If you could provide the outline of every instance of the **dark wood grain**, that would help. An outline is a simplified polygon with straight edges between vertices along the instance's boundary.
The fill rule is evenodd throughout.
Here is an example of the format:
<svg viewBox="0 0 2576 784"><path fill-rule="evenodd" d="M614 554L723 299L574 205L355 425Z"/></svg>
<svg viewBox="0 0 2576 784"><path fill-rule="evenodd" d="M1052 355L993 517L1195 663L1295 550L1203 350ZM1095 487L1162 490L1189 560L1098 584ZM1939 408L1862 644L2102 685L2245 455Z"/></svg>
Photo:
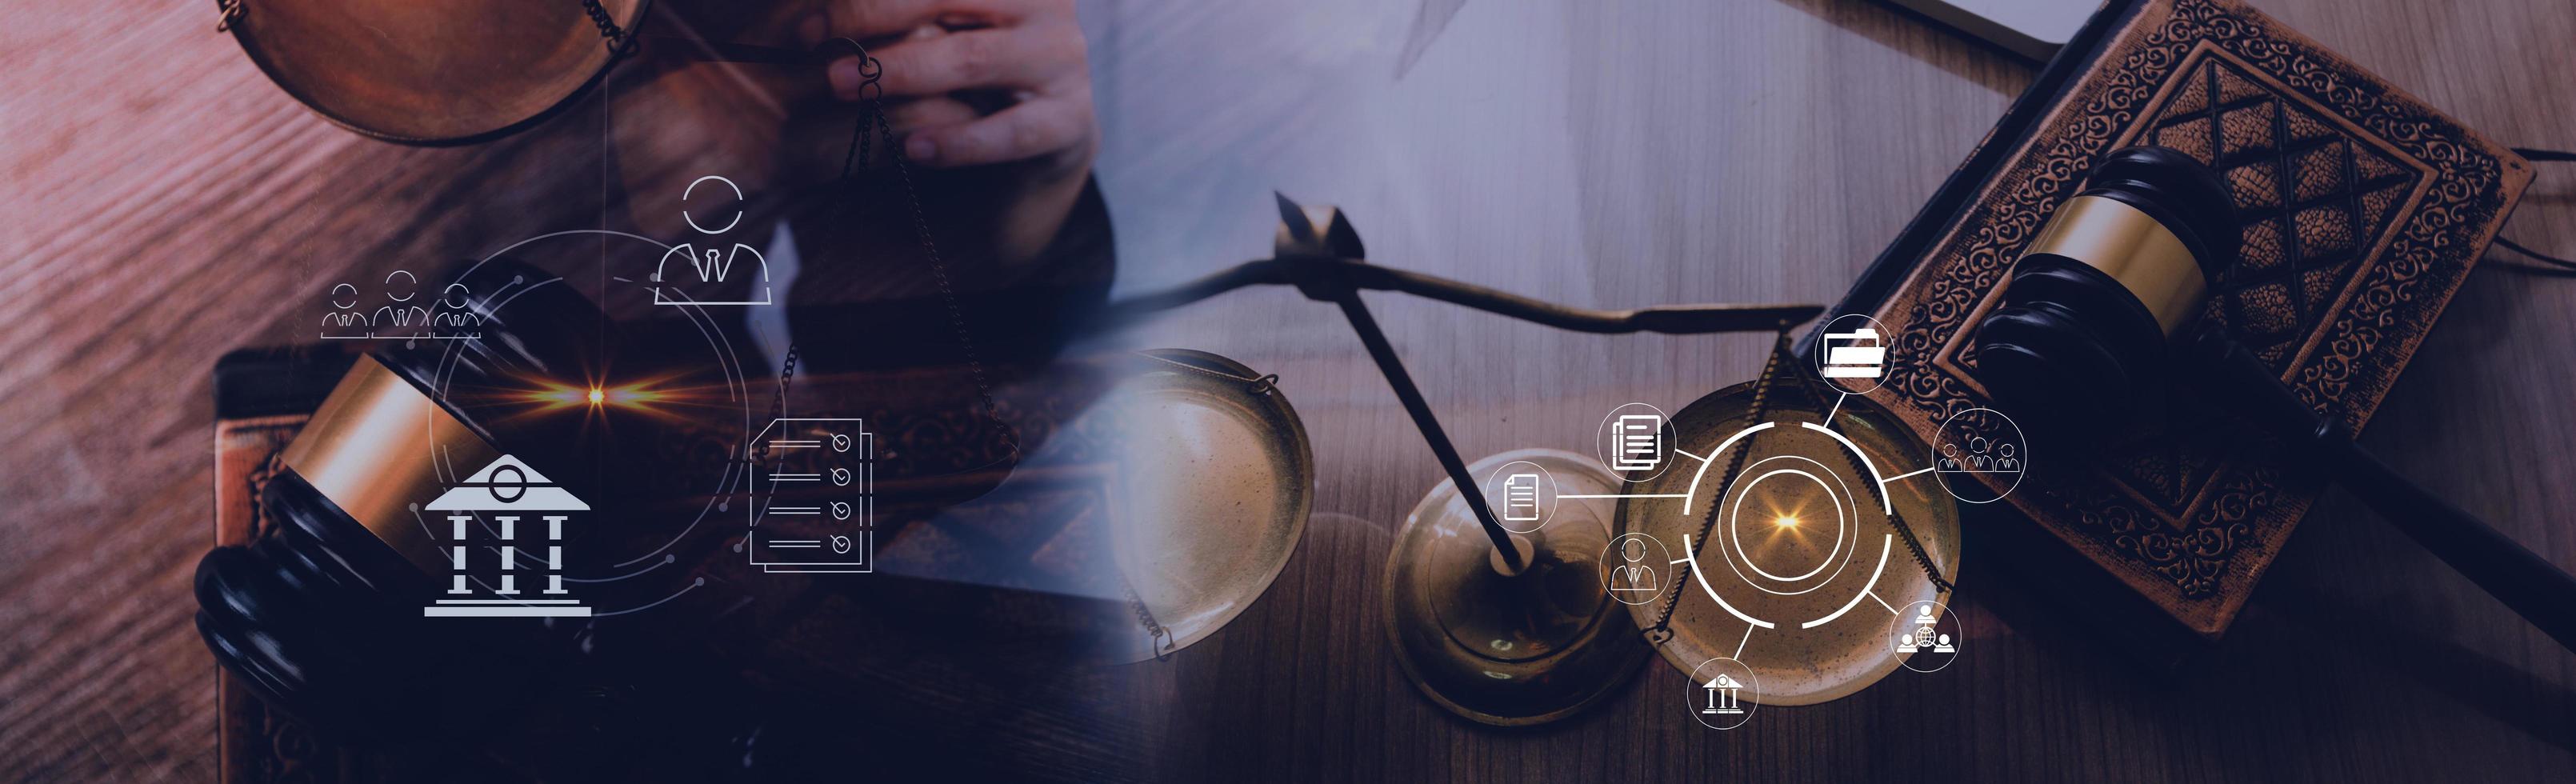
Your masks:
<svg viewBox="0 0 2576 784"><path fill-rule="evenodd" d="M1376 595L1392 528L1439 474L1375 372L1327 307L1263 290L1188 311L1148 339L1224 353L1280 377L1306 420L1323 474L1308 540L1263 601L1207 642L1131 674L1158 742L1147 768L1176 780L1831 780L1932 778L2162 780L2576 779L2576 661L2340 493L2319 503L2224 641L2180 673L2139 669L2034 587L1971 561L1957 605L1976 630L1977 651L1936 676L1901 676L1825 706L1769 710L1739 731L1709 732L1672 707L1685 676L1656 660L1610 701L1554 726L1498 732L1456 720L1411 691L1386 651ZM1099 170L1120 234L1123 285L1142 288L1267 251L1270 189L1348 208L1378 259L1521 292L1603 307L1683 301L1833 301L2030 77L2029 67L1869 2L1817 0L1562 4L1471 0L1403 80L1393 76L1413 7L1374 0L1275 4L1102 0L1083 4L1106 143ZM216 774L212 663L190 627L189 574L209 539L209 366L227 349L292 341L304 309L339 279L478 252L597 208L596 126L571 115L537 134L475 149L415 150L365 141L314 118L266 83L199 3L51 5L0 5L0 183L13 219L0 245L0 684L0 772L32 781L208 781ZM2491 264L2468 282L2364 439L2391 462L2561 564L2576 565L2576 536L2560 521L2575 502L2575 282ZM1765 338L1611 338L1563 334L1422 301L1371 301L1466 455L1586 444L1601 412L1630 399L1678 404L1755 373ZM2576 148L2576 6L2519 0L2260 0L2259 6L2506 144ZM2506 234L2533 246L2576 250L2576 171L2545 167Z"/></svg>

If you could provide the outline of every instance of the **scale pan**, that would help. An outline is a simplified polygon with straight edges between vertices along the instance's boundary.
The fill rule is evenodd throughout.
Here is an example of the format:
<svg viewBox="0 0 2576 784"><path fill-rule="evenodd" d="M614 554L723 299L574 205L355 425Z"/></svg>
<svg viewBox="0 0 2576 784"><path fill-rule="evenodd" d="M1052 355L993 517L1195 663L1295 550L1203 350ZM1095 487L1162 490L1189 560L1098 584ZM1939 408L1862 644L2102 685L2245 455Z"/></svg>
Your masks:
<svg viewBox="0 0 2576 784"><path fill-rule="evenodd" d="M1307 434L1284 394L1258 372L1220 355L1181 349L1144 351L1135 361L1139 371L1112 393L1106 425L1120 430L1109 438L1121 450L1114 531L1115 562L1135 598L1168 635L1157 641L1140 618L1126 620L1127 630L1109 635L1105 659L1129 663L1172 653L1210 636L1255 602L1281 572L1302 537L1314 497L1314 458Z"/></svg>
<svg viewBox="0 0 2576 784"><path fill-rule="evenodd" d="M615 58L581 3L515 0L241 0L240 15L228 27L251 59L289 95L332 122L377 139L415 145L449 145L477 142L514 132L557 112L602 78ZM602 7L622 29L634 31L650 0L601 0Z"/></svg>
<svg viewBox="0 0 2576 784"><path fill-rule="evenodd" d="M1453 482L1443 480L1422 499L1398 529L1388 559L1383 597L1389 638L1404 675L1433 702L1465 718L1494 726L1532 726L1565 718L1603 700L1637 673L1649 654L1605 589L1600 556L1610 542L1611 505L1604 496L1619 492L1620 480L1592 458L1558 450L1522 449L1483 458L1468 467L1472 477L1490 477L1507 466L1530 466L1559 495L1593 496L1559 501L1534 531L1511 536L1530 564L1521 573L1506 575L1502 559Z"/></svg>
<svg viewBox="0 0 2576 784"><path fill-rule="evenodd" d="M1692 576L1679 567L1657 601L1626 607L1638 628L1652 631L1666 605L1678 599L1660 655L1685 675L1712 658L1735 658L1753 672L1759 684L1745 698L1762 705L1801 706L1839 699L1873 684L1901 665L1888 637L1895 608L1921 601L1950 602L1929 580L1878 502L1863 485L1871 468L1892 477L1926 466L1930 449L1895 417L1864 395L1844 398L1831 426L1863 451L1869 464L1856 463L1836 440L1799 424L1823 422L1826 410L1788 384L1777 385L1761 418L1750 416L1755 381L1722 389L1689 404L1671 418L1677 449L1709 457L1703 476L1694 478L1703 461L1685 457L1653 480L1628 486L1637 497L1620 499L1616 531L1650 535L1681 560L1687 535L1696 549L1692 561L1707 573ZM1942 575L1956 582L1961 531L1956 502L1930 474L1885 483L1890 501ZM1754 486L1737 514L1758 523L1730 533L1723 518L1711 524L1710 505L1733 484L1725 474L1737 448L1711 452L1729 437L1766 421L1776 426L1746 437L1745 467L1781 458L1737 477ZM1835 524L1846 545L1824 547L1831 535L1812 523L1793 533L1800 539L1776 539L1771 528L1781 513L1820 522L1831 514L1818 492L1855 494L1841 506L1850 519ZM1822 563L1803 583L1778 582L1753 569L1765 560L1783 576ZM1809 495L1803 508L1772 506L1784 489ZM1760 629L1717 604L1711 589L1742 613L1775 625ZM1813 482L1786 472L1761 482L1776 467L1793 467L1819 477Z"/></svg>

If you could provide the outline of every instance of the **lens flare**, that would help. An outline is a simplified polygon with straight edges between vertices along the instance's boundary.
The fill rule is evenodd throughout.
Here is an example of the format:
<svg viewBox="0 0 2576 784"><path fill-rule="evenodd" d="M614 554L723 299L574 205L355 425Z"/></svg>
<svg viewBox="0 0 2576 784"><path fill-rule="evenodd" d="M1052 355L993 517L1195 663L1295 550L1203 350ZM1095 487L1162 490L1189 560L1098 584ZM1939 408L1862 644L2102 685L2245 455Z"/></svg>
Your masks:
<svg viewBox="0 0 2576 784"><path fill-rule="evenodd" d="M586 409L591 415L619 412L661 418L682 418L677 409L703 406L720 411L733 397L733 391L723 386L688 386L680 376L657 376L625 383L612 383L596 379L577 384L568 384L549 379L521 378L527 386L504 395L501 400L526 407L513 416L542 416L576 408Z"/></svg>

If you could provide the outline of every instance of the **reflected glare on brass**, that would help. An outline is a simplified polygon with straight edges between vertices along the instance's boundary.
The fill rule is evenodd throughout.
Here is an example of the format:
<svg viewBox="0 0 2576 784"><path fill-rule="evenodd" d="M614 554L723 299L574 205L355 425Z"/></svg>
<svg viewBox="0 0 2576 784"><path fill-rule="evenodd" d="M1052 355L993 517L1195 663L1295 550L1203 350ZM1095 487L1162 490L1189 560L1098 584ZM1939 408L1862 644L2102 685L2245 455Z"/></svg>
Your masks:
<svg viewBox="0 0 2576 784"><path fill-rule="evenodd" d="M2108 275L2145 305L2168 340L2180 338L2207 302L2208 279L2184 241L2150 215L2114 198L2081 194L2067 201L2042 229L2040 236L2025 250L2025 255L2049 254L2079 261Z"/></svg>
<svg viewBox="0 0 2576 784"><path fill-rule="evenodd" d="M288 94L329 120L371 137L410 144L463 144L516 131L555 112L599 81L616 59L581 2L516 0L239 0L239 15L226 24L249 57ZM614 23L631 32L643 18L649 0L602 0L601 7Z"/></svg>
<svg viewBox="0 0 2576 784"><path fill-rule="evenodd" d="M1822 312L1816 305L1673 305L1624 310L1578 308L1370 263L1353 224L1338 209L1300 205L1281 196L1275 200L1281 217L1272 258L1248 262L1184 284L1114 302L1095 317L1100 328L1136 324L1168 310L1253 285L1293 285L1309 299L1336 304L1450 481L1427 498L1395 538L1385 595L1390 639L1408 676L1435 702L1472 719L1496 725L1530 725L1561 718L1601 698L1631 675L1648 650L1616 616L1596 562L1608 539L1608 508L1587 503L1560 506L1558 516L1531 535L1513 535L1498 521L1482 493L1460 495L1457 487L1476 487L1476 470L1466 465L1359 293L1366 291L1401 292L1560 329L1600 334L1698 334L1784 330ZM1591 459L1553 450L1528 450L1488 459L1508 462L1516 454L1551 467L1560 487L1586 487L1593 494L1615 493L1620 482Z"/></svg>
<svg viewBox="0 0 2576 784"><path fill-rule="evenodd" d="M1300 419L1272 379L1229 359L1205 352L1168 349L1143 352L1132 364L1136 373L1106 400L1121 451L1113 530L1116 561L1129 589L1169 637L1156 641L1140 619L1126 620L1106 648L1109 661L1125 663L1165 656L1211 635L1257 600L1282 570L1303 535L1314 493L1312 450Z"/></svg>
<svg viewBox="0 0 2576 784"><path fill-rule="evenodd" d="M1634 674L1651 651L1606 592L1598 559L1610 540L1611 499L1565 499L1536 533L1514 535L1515 544L1525 542L1530 566L1508 577L1453 482L1442 482L1415 507L1395 536L1384 594L1388 634L1405 675L1432 700L1455 713L1486 724L1512 726L1543 723L1572 714L1609 694ZM1553 476L1560 494L1607 494L1620 492L1621 481L1592 458L1558 450L1524 449L1486 457L1469 469L1480 478L1515 460L1536 463Z"/></svg>
<svg viewBox="0 0 2576 784"><path fill-rule="evenodd" d="M1813 629L1801 629L1800 623L1823 617L1852 600L1869 581L1883 546L1890 551L1872 592L1896 608L1921 600L1947 600L1926 576L1878 504L1859 483L1873 481L1832 438L1798 427L1795 422L1822 422L1827 406L1819 406L1784 378L1759 421L1747 415L1756 382L1740 383L1696 400L1672 416L1676 447L1713 458L1693 498L1621 498L1615 533L1643 532L1665 542L1679 560L1684 536L1691 536L1707 581L1739 609L1778 627L1748 630L1749 624L1716 605L1697 581L1675 566L1680 600L1661 650L1664 659L1685 675L1711 658L1736 658L1755 672L1760 690L1743 698L1767 706L1809 705L1848 696L1881 679L1899 666L1886 636L1891 611L1864 596L1842 616ZM1727 453L1706 453L1729 436L1763 421L1783 424L1750 436L1744 466L1778 455L1799 455L1831 468L1858 498L1848 505L1856 515L1858 546L1821 570L1833 576L1815 589L1787 596L1756 589L1729 567L1723 543L1703 543L1700 532L1714 494L1726 492ZM1744 525L1779 537L1753 546L1787 564L1823 551L1836 518L1819 499L1797 497L1821 490L1821 483L1771 482L1748 491ZM1956 503L1928 473L1888 483L1884 489L1941 574L1956 582L1961 538ZM1895 476L1924 467L1930 450L1894 416L1863 395L1844 398L1832 427L1861 447L1884 475ZM1640 494L1692 493L1692 470L1674 470L1625 491ZM1673 593L1668 592L1654 602L1627 607L1635 628L1652 630ZM1723 539L1722 524L1706 538Z"/></svg>

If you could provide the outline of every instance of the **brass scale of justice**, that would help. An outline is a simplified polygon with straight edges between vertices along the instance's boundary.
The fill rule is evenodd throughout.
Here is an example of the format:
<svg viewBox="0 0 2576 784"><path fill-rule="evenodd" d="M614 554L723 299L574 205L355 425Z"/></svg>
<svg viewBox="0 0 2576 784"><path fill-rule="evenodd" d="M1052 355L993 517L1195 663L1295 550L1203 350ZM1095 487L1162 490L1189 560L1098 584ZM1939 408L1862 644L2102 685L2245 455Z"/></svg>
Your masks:
<svg viewBox="0 0 2576 784"><path fill-rule="evenodd" d="M1382 592L1388 638L1406 675L1433 701L1460 716L1491 725L1536 725L1569 716L1613 693L1655 650L1685 674L1714 659L1750 659L1749 702L1806 705L1849 695L1887 675L1914 651L1891 652L1888 627L1868 619L1801 628L1797 622L1839 605L1838 618L1872 594L1891 609L1945 596L1957 574L1960 531L1954 499L1916 483L1881 481L1878 466L1907 464L1931 452L1907 427L1867 398L1831 387L1801 369L1787 332L1824 312L1818 305L1679 305L1615 311L1574 308L1370 263L1357 233L1337 210L1301 207L1282 197L1274 254L1175 288L1109 304L1104 322L1112 328L1245 287L1285 285L1339 307L1449 478L1425 497L1396 533ZM326 119L364 135L402 144L442 146L485 142L526 129L574 104L619 62L644 55L699 61L808 65L847 52L707 41L677 18L662 23L683 35L643 34L650 0L549 3L485 0L419 6L400 0L318 3L284 0L219 0L220 24L284 91ZM1722 389L1685 406L1668 421L1674 468L1634 482L1570 451L1524 449L1464 463L1361 297L1362 290L1402 292L1560 329L1597 334L1775 332L1770 356L1757 380ZM1271 378L1212 353L1174 350L1140 353L1175 370L1162 382L1258 433L1283 503L1242 529L1174 521L1204 537L1259 542L1256 568L1228 570L1222 584L1203 584L1177 608L1131 598L1146 635L1119 660L1161 659L1213 633L1258 598L1283 567L1304 527L1314 486L1312 456L1301 425ZM1706 557L1718 518L1746 467L1777 456L1798 456L1840 478L1847 493L1829 499L1840 519L1827 578L1793 594L1771 589L1723 600ZM1546 525L1517 534L1498 522L1479 474L1516 461L1542 465L1558 499ZM1606 577L1610 543L1632 534L1689 542L1683 557L1650 564L1664 574L1653 602L1611 601ZM1860 578L1870 541L1881 543L1876 572ZM513 32L513 47L490 46L494 30ZM1166 628L1157 616L1189 619Z"/></svg>

